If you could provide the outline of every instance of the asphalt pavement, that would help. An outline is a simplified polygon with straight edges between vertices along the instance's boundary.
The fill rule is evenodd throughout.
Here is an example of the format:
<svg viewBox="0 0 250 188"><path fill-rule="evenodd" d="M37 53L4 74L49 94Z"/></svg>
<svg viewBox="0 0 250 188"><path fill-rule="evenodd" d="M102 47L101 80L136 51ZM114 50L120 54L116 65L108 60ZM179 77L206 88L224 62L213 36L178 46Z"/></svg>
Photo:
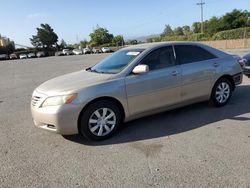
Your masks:
<svg viewBox="0 0 250 188"><path fill-rule="evenodd" d="M205 102L144 118L127 123L122 127L121 131L112 138L101 142L90 142L77 135L69 136L58 135L36 128L33 124L30 112L30 101L32 92L38 85L51 78L89 67L103 58L108 54L88 55L64 57L52 57L37 59L6 61L0 61L0 187L61 187L130 187L229 187L250 187L250 79L244 76L244 83L236 89L229 104L222 108L214 108Z"/></svg>

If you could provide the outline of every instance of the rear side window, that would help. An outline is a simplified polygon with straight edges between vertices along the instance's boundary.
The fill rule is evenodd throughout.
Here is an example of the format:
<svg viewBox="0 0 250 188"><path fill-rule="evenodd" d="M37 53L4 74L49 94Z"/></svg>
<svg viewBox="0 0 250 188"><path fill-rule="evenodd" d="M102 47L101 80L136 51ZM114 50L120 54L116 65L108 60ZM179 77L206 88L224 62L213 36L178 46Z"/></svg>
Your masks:
<svg viewBox="0 0 250 188"><path fill-rule="evenodd" d="M200 47L192 45L175 45L175 49L177 57L178 60L180 64L186 64L191 63L208 60L212 59L217 58L216 56L204 49Z"/></svg>
<svg viewBox="0 0 250 188"><path fill-rule="evenodd" d="M169 67L174 66L175 66L175 59L174 55L173 48L172 46L167 46L169 47L165 47L157 49L152 52L143 59L141 63L142 64L148 65L150 71L160 69Z"/></svg>

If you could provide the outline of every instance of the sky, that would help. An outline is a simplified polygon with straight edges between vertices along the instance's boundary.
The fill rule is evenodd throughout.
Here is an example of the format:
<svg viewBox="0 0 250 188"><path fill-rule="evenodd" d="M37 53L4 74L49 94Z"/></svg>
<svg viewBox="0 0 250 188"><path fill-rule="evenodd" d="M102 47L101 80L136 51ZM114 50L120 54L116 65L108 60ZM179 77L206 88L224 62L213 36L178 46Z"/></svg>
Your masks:
<svg viewBox="0 0 250 188"><path fill-rule="evenodd" d="M72 44L85 39L89 40L89 35L97 25L106 28L115 35L121 34L127 39L154 34L158 34L162 32L165 24L169 24L173 27L187 25L191 26L193 22L200 21L200 8L195 4L201 0L104 0L42 0L0 0L0 34L6 36L18 44L31 46L29 38L36 33L36 29L42 23L46 23L50 24L59 37L59 41L63 39L68 43ZM204 19L208 19L214 16L220 16L236 8L250 11L250 0L205 0L204 13Z"/></svg>

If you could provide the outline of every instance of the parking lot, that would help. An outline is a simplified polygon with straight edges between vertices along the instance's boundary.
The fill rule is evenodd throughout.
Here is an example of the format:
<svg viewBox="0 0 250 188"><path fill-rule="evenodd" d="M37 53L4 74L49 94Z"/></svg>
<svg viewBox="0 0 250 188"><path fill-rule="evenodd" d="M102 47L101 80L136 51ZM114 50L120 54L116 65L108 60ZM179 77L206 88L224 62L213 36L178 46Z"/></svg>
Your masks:
<svg viewBox="0 0 250 188"><path fill-rule="evenodd" d="M222 108L214 108L205 102L133 121L125 124L119 133L109 140L98 142L89 142L77 135L69 136L56 135L36 128L32 122L29 105L32 92L39 84L53 77L90 67L108 54L100 54L98 55L90 55L59 57L53 57L34 59L7 61L0 61L0 187L131 187L246 187L250 187L250 79L244 76L244 83L236 89L229 104ZM243 53L238 51L234 53Z"/></svg>

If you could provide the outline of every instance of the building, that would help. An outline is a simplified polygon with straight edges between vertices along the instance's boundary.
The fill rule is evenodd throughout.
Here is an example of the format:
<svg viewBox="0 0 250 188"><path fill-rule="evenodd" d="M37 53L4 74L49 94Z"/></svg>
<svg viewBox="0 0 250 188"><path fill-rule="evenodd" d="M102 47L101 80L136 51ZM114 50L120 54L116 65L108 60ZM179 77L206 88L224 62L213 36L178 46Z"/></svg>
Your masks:
<svg viewBox="0 0 250 188"><path fill-rule="evenodd" d="M6 37L2 37L0 34L0 47L5 47L9 45L10 44L12 44L12 40L11 42L10 39Z"/></svg>

